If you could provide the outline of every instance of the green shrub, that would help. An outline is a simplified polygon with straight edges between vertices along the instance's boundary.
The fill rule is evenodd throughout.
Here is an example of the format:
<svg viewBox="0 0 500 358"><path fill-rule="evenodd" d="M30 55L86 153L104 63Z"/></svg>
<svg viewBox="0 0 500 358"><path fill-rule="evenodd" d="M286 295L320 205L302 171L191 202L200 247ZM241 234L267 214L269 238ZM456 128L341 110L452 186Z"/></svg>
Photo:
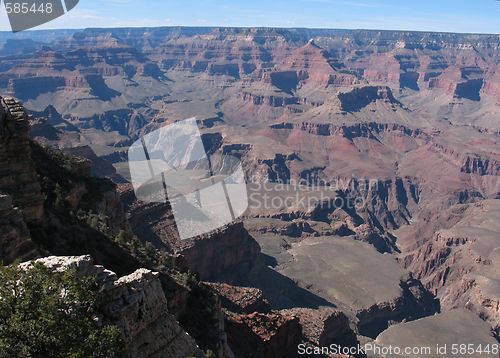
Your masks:
<svg viewBox="0 0 500 358"><path fill-rule="evenodd" d="M120 230L119 232L114 239L115 242L122 246L125 246L127 243L127 234L125 230Z"/></svg>
<svg viewBox="0 0 500 358"><path fill-rule="evenodd" d="M0 357L69 357L74 358L85 357L123 357L123 344L120 331L117 326L105 326L99 329L94 320L100 298L97 287L93 279L77 277L73 271L56 272L36 263L30 269L22 269L18 266L0 267Z"/></svg>
<svg viewBox="0 0 500 358"><path fill-rule="evenodd" d="M54 205L56 209L63 209L65 206L65 200L63 191L59 183L56 183L54 190L55 201Z"/></svg>
<svg viewBox="0 0 500 358"><path fill-rule="evenodd" d="M218 356L211 350L207 350L205 354L206 358L215 358Z"/></svg>

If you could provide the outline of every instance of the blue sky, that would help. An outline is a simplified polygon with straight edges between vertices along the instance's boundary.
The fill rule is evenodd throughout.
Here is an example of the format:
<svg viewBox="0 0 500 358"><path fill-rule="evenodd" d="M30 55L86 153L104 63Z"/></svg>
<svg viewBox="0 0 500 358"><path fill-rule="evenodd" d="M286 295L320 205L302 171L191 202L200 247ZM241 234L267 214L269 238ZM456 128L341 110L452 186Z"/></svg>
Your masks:
<svg viewBox="0 0 500 358"><path fill-rule="evenodd" d="M81 0L75 9L64 16L38 28L52 29L57 28L109 27L140 26L243 26L247 27L258 26L291 27L342 28L386 29L459 32L494 33L500 34L500 1L496 0L319 0L177 0ZM9 28L4 8L0 9L0 30L8 30Z"/></svg>

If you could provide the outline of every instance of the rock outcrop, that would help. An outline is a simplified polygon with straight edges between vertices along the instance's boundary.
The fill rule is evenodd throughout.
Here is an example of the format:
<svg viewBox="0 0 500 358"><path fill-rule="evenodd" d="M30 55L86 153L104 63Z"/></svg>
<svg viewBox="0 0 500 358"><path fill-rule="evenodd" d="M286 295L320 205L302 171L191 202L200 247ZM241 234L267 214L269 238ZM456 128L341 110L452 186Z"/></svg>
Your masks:
<svg viewBox="0 0 500 358"><path fill-rule="evenodd" d="M500 66L497 65L495 70L491 71L488 75L489 79L487 79L484 85L483 90L484 93L493 97L496 98L498 104L500 105Z"/></svg>
<svg viewBox="0 0 500 358"><path fill-rule="evenodd" d="M297 351L297 347L300 342L301 336L301 331L298 318L290 314L279 312L273 312L265 314L256 312L248 315L242 315L229 313L226 318L226 324L228 336L228 343L237 357L281 358L290 357L296 355Z"/></svg>
<svg viewBox="0 0 500 358"><path fill-rule="evenodd" d="M40 254L30 237L30 233L23 218L23 214L20 209L14 208L12 205L12 197L0 194L0 258L3 264L9 264L17 260L28 260L39 256Z"/></svg>
<svg viewBox="0 0 500 358"><path fill-rule="evenodd" d="M110 324L117 325L122 331L126 344L126 350L131 357L204 357L203 353L196 344L195 340L186 333L167 309L167 301L158 274L146 269L140 269L127 276L118 278L114 272L107 270L103 267L94 265L90 256L70 257L58 257L50 256L35 261L57 271L71 269L76 270L78 275L94 277L103 290L103 301L98 319L99 324Z"/></svg>
<svg viewBox="0 0 500 358"><path fill-rule="evenodd" d="M356 78L354 75L336 70L326 51L319 46L311 39L307 44L294 50L278 67L284 71L272 73L268 78L275 86L284 90L296 90L298 86L306 85L310 83L316 86L325 87L331 85L337 87L349 87L356 83Z"/></svg>
<svg viewBox="0 0 500 358"><path fill-rule="evenodd" d="M288 105L297 104L299 100L297 97L273 94L264 94L247 92L243 92L239 97L242 102L251 104L256 106L265 105L273 107L284 107Z"/></svg>
<svg viewBox="0 0 500 358"><path fill-rule="evenodd" d="M222 283L204 283L208 286L220 297L222 307L236 313L266 312L270 310L269 302L264 298L263 293L260 289L248 287L242 287L234 286Z"/></svg>
<svg viewBox="0 0 500 358"><path fill-rule="evenodd" d="M111 239L122 230L127 230L128 226L123 207L114 185L111 181L92 177L90 162L83 158L73 158L65 155L57 150L42 146L29 139L30 122L31 118L21 104L12 98L1 98L0 103L0 117L1 121L0 138L0 188L2 216L0 226L0 260L7 264L17 259L24 260L45 255L49 253L60 255L92 253L99 262L108 264L116 271L121 273L128 272L138 267L138 263L129 255L116 246Z"/></svg>
<svg viewBox="0 0 500 358"><path fill-rule="evenodd" d="M43 197L35 168L31 158L31 152L29 144L29 117L21 104L11 97L0 98L0 192L11 195L14 206L20 208L28 222L36 222L41 220L44 214L43 203Z"/></svg>
<svg viewBox="0 0 500 358"><path fill-rule="evenodd" d="M359 334L374 338L383 330L394 323L409 320L413 320L432 315L440 311L439 301L428 291L425 288L420 281L411 277L408 277L400 282L401 292L401 296L387 302L382 302L365 309L359 310L356 314L357 319L359 320L358 324Z"/></svg>
<svg viewBox="0 0 500 358"><path fill-rule="evenodd" d="M479 156L467 156L463 165L460 171L470 174L489 175L496 176L500 176L500 160L495 158L482 158Z"/></svg>
<svg viewBox="0 0 500 358"><path fill-rule="evenodd" d="M288 123L271 124L270 128L278 130L292 130L301 131L320 136L341 136L352 141L357 138L361 138L374 139L389 134L397 134L419 139L426 141L430 139L430 136L418 128L411 128L401 124L393 123L382 123L372 122L347 125L340 125L325 123L313 123L309 122L293 123Z"/></svg>
<svg viewBox="0 0 500 358"><path fill-rule="evenodd" d="M355 334L349 326L349 320L342 311L332 308L323 307L325 308L314 309L296 308L284 311L298 317L302 332L302 340L317 347L326 347L332 344L336 344L342 347L352 347L356 346L358 342Z"/></svg>
<svg viewBox="0 0 500 358"><path fill-rule="evenodd" d="M386 87L367 86L365 87L356 88L349 92L339 94L339 98L341 103L341 109L347 112L357 112L372 103L378 101L383 101L394 108L398 107L402 107L402 105L394 96L390 88Z"/></svg>

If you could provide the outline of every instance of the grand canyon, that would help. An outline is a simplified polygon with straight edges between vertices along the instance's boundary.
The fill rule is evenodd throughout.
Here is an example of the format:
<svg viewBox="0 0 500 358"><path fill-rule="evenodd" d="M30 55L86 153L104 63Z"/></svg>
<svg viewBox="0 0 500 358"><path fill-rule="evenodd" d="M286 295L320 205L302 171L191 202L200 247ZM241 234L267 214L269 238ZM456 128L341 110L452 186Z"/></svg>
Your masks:
<svg viewBox="0 0 500 358"><path fill-rule="evenodd" d="M37 31L0 34L0 259L5 264L35 260L55 270L73 268L83 275L95 276L107 295L101 308L103 321L121 328L130 357L296 357L299 351L335 345L346 348L364 346L379 347L379 351L319 353L308 356L355 357L386 357L384 346L431 346L460 343L498 348L478 356L498 356L500 318L500 35L361 30L252 28L167 27ZM231 156L242 163L249 195L249 207L240 218L205 234L181 241L171 204L140 200L131 182L128 152L131 145L147 134L181 120L196 117L205 150L211 156Z"/></svg>

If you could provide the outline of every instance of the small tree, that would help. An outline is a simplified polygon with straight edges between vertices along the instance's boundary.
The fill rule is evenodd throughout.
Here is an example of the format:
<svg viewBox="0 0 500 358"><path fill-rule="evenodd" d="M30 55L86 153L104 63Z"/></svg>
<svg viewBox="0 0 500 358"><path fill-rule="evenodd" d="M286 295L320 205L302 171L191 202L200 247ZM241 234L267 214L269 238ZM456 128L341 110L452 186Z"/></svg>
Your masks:
<svg viewBox="0 0 500 358"><path fill-rule="evenodd" d="M55 201L54 205L56 209L60 209L64 208L65 204L64 194L62 189L58 182L56 184L54 190Z"/></svg>
<svg viewBox="0 0 500 358"><path fill-rule="evenodd" d="M125 245L127 242L127 234L125 230L120 230L118 234L116 236L114 240L119 244L121 245Z"/></svg>
<svg viewBox="0 0 500 358"><path fill-rule="evenodd" d="M117 326L105 326L99 329L94 319L100 299L95 281L90 278L78 277L74 271L55 272L38 263L24 270L18 266L0 267L0 357L69 357L73 358L100 357L123 357L123 344L120 331Z"/></svg>
<svg viewBox="0 0 500 358"><path fill-rule="evenodd" d="M153 262L155 262L157 259L157 250L155 246L150 242L149 241L145 243L144 248L144 253L149 260Z"/></svg>

